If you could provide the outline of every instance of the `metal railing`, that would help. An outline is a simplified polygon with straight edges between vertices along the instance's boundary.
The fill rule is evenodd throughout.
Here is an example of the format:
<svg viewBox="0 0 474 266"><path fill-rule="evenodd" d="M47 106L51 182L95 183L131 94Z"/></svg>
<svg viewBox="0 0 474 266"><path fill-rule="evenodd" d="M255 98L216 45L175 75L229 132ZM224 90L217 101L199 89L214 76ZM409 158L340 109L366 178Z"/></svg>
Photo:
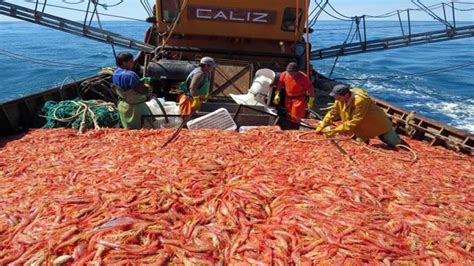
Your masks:
<svg viewBox="0 0 474 266"><path fill-rule="evenodd" d="M48 14L43 12L44 8L40 11L37 6L35 9L31 9L21 6L5 2L4 0L0 0L0 15L3 15L26 21L62 31L91 39L105 43L123 47L126 48L147 52L152 52L155 48L154 46L119 34L94 27L87 23L84 24Z"/></svg>

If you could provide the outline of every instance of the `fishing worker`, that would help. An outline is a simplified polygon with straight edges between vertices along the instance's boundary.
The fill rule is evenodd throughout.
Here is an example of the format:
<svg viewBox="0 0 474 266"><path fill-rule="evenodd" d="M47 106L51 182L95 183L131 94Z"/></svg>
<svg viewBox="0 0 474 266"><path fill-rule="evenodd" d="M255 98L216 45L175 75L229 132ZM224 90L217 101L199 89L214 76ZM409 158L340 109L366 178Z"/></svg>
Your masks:
<svg viewBox="0 0 474 266"><path fill-rule="evenodd" d="M377 136L385 143L389 146L393 147L401 143L401 139L392 126L390 121L384 111L371 99L366 91L360 88L352 88L348 85L344 84L337 84L329 95L336 99L332 108L325 116L320 125L316 128L316 132L323 132L328 138L337 133L353 134L356 140L368 143L369 139ZM340 118L342 123L334 128L327 131L322 130L327 126L333 123L336 117Z"/></svg>
<svg viewBox="0 0 474 266"><path fill-rule="evenodd" d="M142 115L150 115L151 113L148 107L145 103L151 96L149 89L145 86L136 73L132 71L135 63L133 57L133 55L127 52L120 52L115 59L118 67L114 72L112 76L112 81L114 90L119 97L118 108L120 116L120 120L123 128L130 129L138 129L142 127Z"/></svg>
<svg viewBox="0 0 474 266"><path fill-rule="evenodd" d="M306 112L306 108L311 109L314 103L314 88L312 82L304 73L299 70L298 66L295 62L291 62L286 66L286 71L281 74L278 82L273 102L277 106L280 102L280 93L283 87L285 88L286 96L284 105L290 116L290 119L298 123L299 123L301 119L305 117ZM309 96L307 104L305 101L308 95Z"/></svg>
<svg viewBox="0 0 474 266"><path fill-rule="evenodd" d="M178 97L179 111L180 115L190 115L201 106L202 102L206 99L209 93L210 83L210 79L212 71L217 67L217 65L214 59L210 57L203 57L200 61L199 66L192 71L188 76L185 81L186 82L181 83L180 88L182 92Z"/></svg>

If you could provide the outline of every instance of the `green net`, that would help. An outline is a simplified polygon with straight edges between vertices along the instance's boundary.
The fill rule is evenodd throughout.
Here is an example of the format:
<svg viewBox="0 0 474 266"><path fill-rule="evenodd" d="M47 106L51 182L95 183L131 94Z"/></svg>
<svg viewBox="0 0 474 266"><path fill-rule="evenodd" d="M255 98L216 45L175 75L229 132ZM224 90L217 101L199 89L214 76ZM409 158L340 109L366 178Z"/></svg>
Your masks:
<svg viewBox="0 0 474 266"><path fill-rule="evenodd" d="M106 127L114 127L119 121L119 114L115 105L115 104L98 100L87 100L75 99L60 102L50 101L46 102L43 107L41 113L46 118L46 122L43 128L47 128L70 127L78 130L82 132L87 129Z"/></svg>

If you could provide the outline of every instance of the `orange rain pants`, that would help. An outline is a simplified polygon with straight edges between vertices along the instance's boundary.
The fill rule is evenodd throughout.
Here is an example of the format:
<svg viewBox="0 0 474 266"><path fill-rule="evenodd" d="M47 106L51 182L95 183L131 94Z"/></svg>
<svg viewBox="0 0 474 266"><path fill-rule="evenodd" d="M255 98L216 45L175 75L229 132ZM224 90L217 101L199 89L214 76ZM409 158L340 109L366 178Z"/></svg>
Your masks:
<svg viewBox="0 0 474 266"><path fill-rule="evenodd" d="M194 109L192 105L193 101L193 100L188 97L183 93L182 93L178 96L178 100L179 114L183 116L190 115L195 111L195 107Z"/></svg>
<svg viewBox="0 0 474 266"><path fill-rule="evenodd" d="M305 118L306 110L306 104L305 100L306 98L305 96L301 96L297 97L286 96L285 101L285 108L286 108L291 119L292 120L299 123L301 119Z"/></svg>

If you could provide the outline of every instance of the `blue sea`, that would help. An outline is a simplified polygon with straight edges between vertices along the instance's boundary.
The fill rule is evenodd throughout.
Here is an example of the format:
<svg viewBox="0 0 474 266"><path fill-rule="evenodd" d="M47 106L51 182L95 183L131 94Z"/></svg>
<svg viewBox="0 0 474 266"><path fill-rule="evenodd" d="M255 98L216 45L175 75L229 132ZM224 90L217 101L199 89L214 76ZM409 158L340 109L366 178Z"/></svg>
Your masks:
<svg viewBox="0 0 474 266"><path fill-rule="evenodd" d="M419 114L474 133L474 64L457 69L453 69L457 66L474 62L474 38L463 39L344 57L339 57L331 78L348 78L357 80L340 80L367 89L370 94L402 108L415 111ZM102 67L115 65L111 45L105 44L25 22L0 22L0 103L68 82L93 75ZM311 34L311 42L314 49L340 44L346 39L350 26L350 22L338 21L319 21L312 27L316 30ZM367 25L367 40L402 35L397 21L369 21ZM103 22L104 28L141 40L148 24L139 22L120 22ZM421 22L412 22L412 32L419 32L443 29L442 25L436 22ZM321 74L329 75L335 59L325 59L311 62ZM426 73L431 71L435 73L428 75L412 75ZM458 26L473 24L458 22Z"/></svg>

